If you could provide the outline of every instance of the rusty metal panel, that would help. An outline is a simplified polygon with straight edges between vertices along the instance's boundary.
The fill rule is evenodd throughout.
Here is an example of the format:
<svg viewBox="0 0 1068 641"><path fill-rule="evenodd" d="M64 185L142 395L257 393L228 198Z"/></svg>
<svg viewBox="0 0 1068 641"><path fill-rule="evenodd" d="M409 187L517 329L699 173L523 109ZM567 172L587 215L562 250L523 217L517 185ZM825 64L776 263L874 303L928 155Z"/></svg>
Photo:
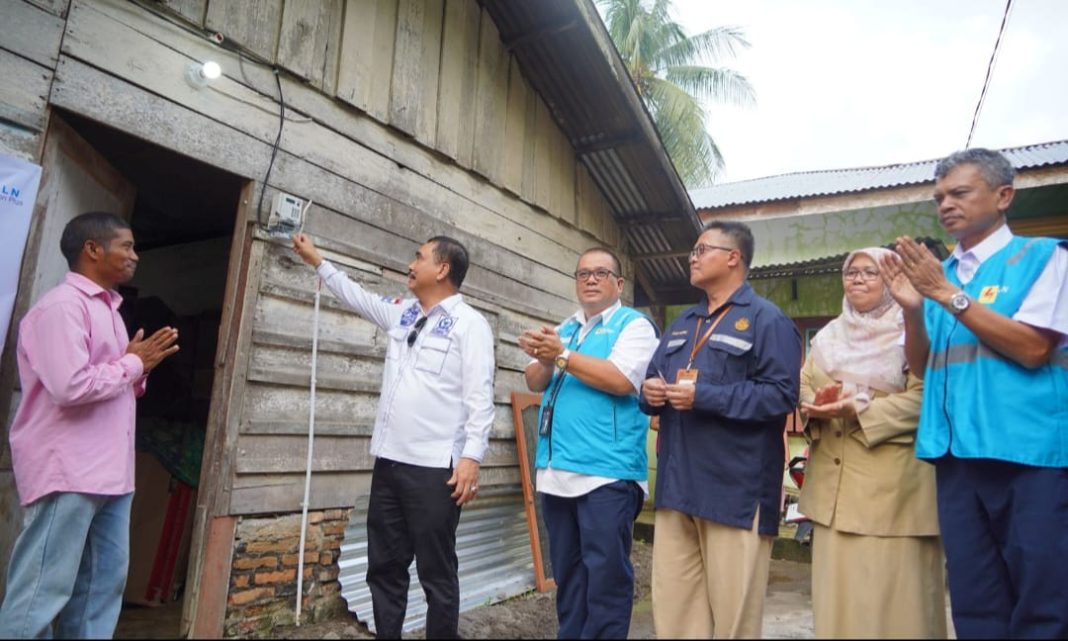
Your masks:
<svg viewBox="0 0 1068 641"><path fill-rule="evenodd" d="M498 602L534 589L534 566L520 486L503 486L498 488L487 487L479 499L462 510L457 530L457 548L461 612ZM367 531L366 524L369 496L365 494L358 498L343 539L339 561L339 579L348 608L374 632L375 628L370 591L366 583L367 561ZM408 632L424 627L427 603L413 563L409 570L411 577L407 610L403 631Z"/></svg>

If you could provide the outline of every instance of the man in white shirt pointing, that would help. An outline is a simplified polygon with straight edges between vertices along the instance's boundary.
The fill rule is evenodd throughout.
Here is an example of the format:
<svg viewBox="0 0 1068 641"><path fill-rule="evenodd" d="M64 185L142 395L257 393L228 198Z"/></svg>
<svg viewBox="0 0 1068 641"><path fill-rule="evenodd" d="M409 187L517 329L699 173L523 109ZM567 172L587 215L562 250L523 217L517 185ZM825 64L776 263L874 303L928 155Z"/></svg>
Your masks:
<svg viewBox="0 0 1068 641"><path fill-rule="evenodd" d="M469 265L467 250L456 240L440 235L421 245L409 266L408 287L415 299L393 300L368 292L323 258L307 235L294 236L294 252L315 269L331 291L351 309L386 333L388 341L380 401L369 452L375 457L368 516L368 584L371 590L377 637L400 639L406 608L411 560L416 557L419 578L428 602L426 638L457 638L459 594L455 537L461 506L477 496L480 465L487 448L493 417L494 336L485 318L462 300L459 290Z"/></svg>

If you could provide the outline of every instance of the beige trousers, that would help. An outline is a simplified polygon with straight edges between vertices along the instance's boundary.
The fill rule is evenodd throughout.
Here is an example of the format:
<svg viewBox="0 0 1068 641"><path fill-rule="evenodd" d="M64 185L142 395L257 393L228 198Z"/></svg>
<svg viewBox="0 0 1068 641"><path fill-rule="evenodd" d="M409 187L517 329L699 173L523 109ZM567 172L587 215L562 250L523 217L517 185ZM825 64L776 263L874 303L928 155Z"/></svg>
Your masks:
<svg viewBox="0 0 1068 641"><path fill-rule="evenodd" d="M751 530L730 527L667 509L657 509L655 516L652 576L652 608L657 638L761 638L764 600L767 585L773 538L757 534L759 509Z"/></svg>
<svg viewBox="0 0 1068 641"><path fill-rule="evenodd" d="M845 533L817 524L813 532L812 575L812 598L816 638L916 638L945 639L947 635L943 553L940 537L878 537Z"/></svg>

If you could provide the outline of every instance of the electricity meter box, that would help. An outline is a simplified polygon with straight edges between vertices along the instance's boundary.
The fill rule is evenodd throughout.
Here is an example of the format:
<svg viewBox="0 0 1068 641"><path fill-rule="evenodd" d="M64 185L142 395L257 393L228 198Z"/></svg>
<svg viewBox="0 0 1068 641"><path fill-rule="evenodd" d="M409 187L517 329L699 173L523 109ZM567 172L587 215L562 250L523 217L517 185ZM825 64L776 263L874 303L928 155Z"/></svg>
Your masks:
<svg viewBox="0 0 1068 641"><path fill-rule="evenodd" d="M303 227L304 208L305 202L301 199L288 193L278 193L273 198L271 211L267 224L267 232L271 237L282 240L290 240L294 234L299 233Z"/></svg>

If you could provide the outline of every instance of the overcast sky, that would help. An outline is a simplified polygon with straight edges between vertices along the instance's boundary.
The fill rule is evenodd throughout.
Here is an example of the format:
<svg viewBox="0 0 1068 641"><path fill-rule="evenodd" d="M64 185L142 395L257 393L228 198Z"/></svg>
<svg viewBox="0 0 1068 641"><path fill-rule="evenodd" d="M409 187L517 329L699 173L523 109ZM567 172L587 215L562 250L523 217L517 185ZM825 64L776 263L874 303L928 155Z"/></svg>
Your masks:
<svg viewBox="0 0 1068 641"><path fill-rule="evenodd" d="M718 62L745 74L757 90L757 106L750 108L709 106L708 129L726 158L727 170L718 183L791 172L881 165L932 159L964 147L1005 7L1005 0L674 0L675 17L690 35L720 25L742 26L752 46L733 59ZM1001 148L1068 139L1068 0L1015 0L972 145Z"/></svg>

